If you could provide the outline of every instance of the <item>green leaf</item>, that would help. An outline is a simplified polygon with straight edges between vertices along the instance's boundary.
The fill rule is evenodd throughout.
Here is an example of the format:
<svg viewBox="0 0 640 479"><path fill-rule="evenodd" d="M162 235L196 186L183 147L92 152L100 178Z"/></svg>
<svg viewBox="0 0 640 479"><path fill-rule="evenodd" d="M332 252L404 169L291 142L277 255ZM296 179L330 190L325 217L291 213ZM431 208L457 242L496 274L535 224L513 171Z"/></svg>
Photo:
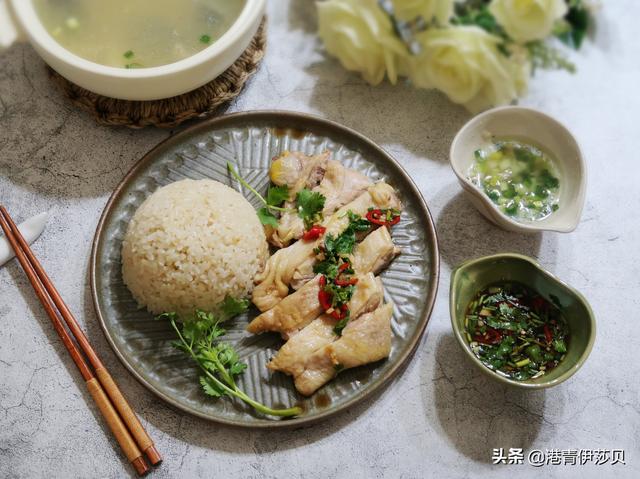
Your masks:
<svg viewBox="0 0 640 479"><path fill-rule="evenodd" d="M502 330L518 331L520 329L519 324L511 321L500 321L492 317L486 317L485 321L487 325L495 329Z"/></svg>
<svg viewBox="0 0 640 479"><path fill-rule="evenodd" d="M321 214L325 204L326 198L321 194L305 188L297 193L296 198L299 217L303 219L306 226L309 226L321 217Z"/></svg>
<svg viewBox="0 0 640 479"><path fill-rule="evenodd" d="M338 270L338 266L336 262L331 258L326 260L315 264L313 271L317 274L321 274L326 275L328 279L333 280L337 277Z"/></svg>
<svg viewBox="0 0 640 479"><path fill-rule="evenodd" d="M505 303L501 303L499 307L499 310L502 315L508 316L513 314L514 310L514 309L507 304Z"/></svg>
<svg viewBox="0 0 640 479"><path fill-rule="evenodd" d="M122 55L126 58L129 59L133 57L134 56L134 52L132 50L128 50Z"/></svg>
<svg viewBox="0 0 640 479"><path fill-rule="evenodd" d="M226 320L247 311L250 302L246 299L237 299L230 296L226 296L224 300L220 305L220 310L223 317L222 321Z"/></svg>
<svg viewBox="0 0 640 479"><path fill-rule="evenodd" d="M355 285L343 286L339 286L332 283L328 283L325 287L324 290L328 292L332 295L332 307L337 307L341 305L349 302L352 297L355 290Z"/></svg>
<svg viewBox="0 0 640 479"><path fill-rule="evenodd" d="M202 43L207 44L211 42L211 36L207 34L203 34L202 36L201 34L200 41Z"/></svg>
<svg viewBox="0 0 640 479"><path fill-rule="evenodd" d="M576 49L580 48L586 36L590 22L590 16L589 12L585 7L580 0L576 1L571 1L569 10L564 19L564 28L557 32L556 36L566 44Z"/></svg>
<svg viewBox="0 0 640 479"><path fill-rule="evenodd" d="M286 184L281 186L270 186L268 190L266 199L269 206L280 206L284 201L288 200L289 196L289 188Z"/></svg>
<svg viewBox="0 0 640 479"><path fill-rule="evenodd" d="M333 329L334 333L338 336L342 336L342 333L347 324L349 320L348 316L337 322Z"/></svg>
<svg viewBox="0 0 640 479"><path fill-rule="evenodd" d="M553 344L554 349L559 353L565 353L567 350L566 345L563 339L554 339L552 344Z"/></svg>
<svg viewBox="0 0 640 479"><path fill-rule="evenodd" d="M336 255L342 256L346 256L350 255L353 251L356 243L356 238L355 231L349 227L346 231L336 238L334 245L334 250Z"/></svg>
<svg viewBox="0 0 640 479"><path fill-rule="evenodd" d="M356 214L349 210L347 214L350 221L349 228L356 232L368 231L371 227L371 223L365 218L362 218L360 215ZM391 210L395 214L400 214L400 212L395 210Z"/></svg>
<svg viewBox="0 0 640 479"><path fill-rule="evenodd" d="M496 357L502 359L506 356L512 352L513 346L513 340L511 337L507 336L500 344L496 349L495 354Z"/></svg>
<svg viewBox="0 0 640 479"><path fill-rule="evenodd" d="M537 363L542 363L544 359L541 349L537 344L535 344L528 346L525 350L525 352L529 358Z"/></svg>
<svg viewBox="0 0 640 479"><path fill-rule="evenodd" d="M274 214L266 207L262 207L257 211L257 215L263 225L267 225L276 228L278 227L278 220Z"/></svg>
<svg viewBox="0 0 640 479"><path fill-rule="evenodd" d="M199 380L204 392L208 395L216 398L224 396L228 393L217 384L217 383L207 376L200 376Z"/></svg>
<svg viewBox="0 0 640 479"><path fill-rule="evenodd" d="M247 364L241 362L237 362L230 366L229 371L231 375L236 376L242 373L247 368Z"/></svg>
<svg viewBox="0 0 640 479"><path fill-rule="evenodd" d="M195 313L193 318L182 325L182 334L184 338L190 341L195 342L199 341L205 334L207 330L215 324L215 320L212 315L206 313L198 309Z"/></svg>
<svg viewBox="0 0 640 479"><path fill-rule="evenodd" d="M506 38L506 34L489 10L487 5L482 2L473 1L455 2L455 14L451 21L455 25L474 25L479 27L490 33L501 37Z"/></svg>

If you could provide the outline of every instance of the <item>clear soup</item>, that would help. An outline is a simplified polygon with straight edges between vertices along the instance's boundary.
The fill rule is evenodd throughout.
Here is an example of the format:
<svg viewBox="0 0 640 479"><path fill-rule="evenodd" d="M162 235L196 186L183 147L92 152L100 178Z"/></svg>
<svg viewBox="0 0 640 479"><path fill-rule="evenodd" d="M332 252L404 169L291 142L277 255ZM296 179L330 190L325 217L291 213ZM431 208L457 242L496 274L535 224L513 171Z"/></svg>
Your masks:
<svg viewBox="0 0 640 479"><path fill-rule="evenodd" d="M45 28L64 48L85 59L108 66L126 68L144 68L170 64L193 55L210 46L222 36L237 19L247 0L34 0L35 8Z"/></svg>

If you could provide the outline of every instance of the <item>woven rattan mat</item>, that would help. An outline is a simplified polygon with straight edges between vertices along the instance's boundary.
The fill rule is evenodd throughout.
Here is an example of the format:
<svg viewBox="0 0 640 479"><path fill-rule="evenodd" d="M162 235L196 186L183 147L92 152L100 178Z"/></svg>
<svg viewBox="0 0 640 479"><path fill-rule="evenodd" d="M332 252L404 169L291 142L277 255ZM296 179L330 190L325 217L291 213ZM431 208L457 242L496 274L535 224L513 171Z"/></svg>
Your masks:
<svg viewBox="0 0 640 479"><path fill-rule="evenodd" d="M142 128L148 126L154 126L164 128L172 128L187 120L206 117L213 114L219 106L229 101L238 95L249 77L254 74L264 54L266 43L266 19L262 24L249 46L237 61L216 79L193 91L171 98L153 101L131 101L115 99L95 94L70 82L49 67L50 77L58 84L73 103L93 116L97 123L114 126L125 126L131 128Z"/></svg>

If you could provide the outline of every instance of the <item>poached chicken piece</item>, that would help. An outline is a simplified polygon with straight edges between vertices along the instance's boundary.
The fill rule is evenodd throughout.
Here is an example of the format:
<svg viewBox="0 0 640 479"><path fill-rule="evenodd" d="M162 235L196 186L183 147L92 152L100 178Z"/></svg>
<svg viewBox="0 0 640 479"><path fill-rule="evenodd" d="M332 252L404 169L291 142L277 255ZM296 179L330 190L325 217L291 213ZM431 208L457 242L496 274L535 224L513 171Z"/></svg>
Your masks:
<svg viewBox="0 0 640 479"><path fill-rule="evenodd" d="M322 313L322 309L318 300L318 296L321 288L319 283L320 275L318 275L301 288L294 293L286 297L273 308L257 316L247 327L247 331L256 334L268 331L279 331L285 338L289 336L291 332L307 324Z"/></svg>
<svg viewBox="0 0 640 479"><path fill-rule="evenodd" d="M314 249L318 248L323 238L310 241L299 241L288 247L279 250L268 259L264 271L256 277L256 286L253 291L252 302L263 312L272 308L288 295L290 285L297 289L314 277L313 268L315 261ZM349 226L349 212L362 216L366 215L370 208L401 210L401 203L394 189L386 183L380 182L371 186L351 202L340 208L329 218L324 220L323 224L326 228L325 235L337 236ZM295 285L291 284L295 279Z"/></svg>
<svg viewBox="0 0 640 479"><path fill-rule="evenodd" d="M311 354L339 338L334 331L336 320L327 314L323 314L286 342L267 366L272 370L278 370L290 375L297 376L304 372L306 363ZM382 303L384 294L381 281L370 273L360 279L350 303L350 308L352 319L376 309Z"/></svg>
<svg viewBox="0 0 640 479"><path fill-rule="evenodd" d="M325 197L325 203L322 213L325 218L329 217L339 208L355 199L372 184L368 177L356 171L344 167L340 162L329 160L326 164L326 168L321 183L312 190L321 194ZM287 246L293 240L297 240L303 236L305 229L304 222L296 212L286 212L280 217L278 226L271 236L270 242L276 246L281 247Z"/></svg>
<svg viewBox="0 0 640 479"><path fill-rule="evenodd" d="M372 185L371 180L366 176L354 170L344 167L340 162L328 160L324 178L314 190L325 196L326 199L323 214L326 218L339 208L355 199L364 191Z"/></svg>
<svg viewBox="0 0 640 479"><path fill-rule="evenodd" d="M317 275L298 290L286 297L273 308L257 316L246 329L252 333L260 333L266 331L273 331L280 332L285 339L290 338L323 312L318 297L320 289L319 280L321 275ZM356 246L352 260L356 274L363 275L372 272L376 274L390 263L401 251L394 244L387 228L383 226L375 230ZM360 291L361 280L356 287L356 291Z"/></svg>
<svg viewBox="0 0 640 479"><path fill-rule="evenodd" d="M391 238L391 228L400 222L402 205L395 189L385 182L372 183L368 177L337 162L328 159L329 154L310 156L299 153L286 152L274 161L270 169L271 180L276 186L268 191L263 221L269 242L279 248L268 260L263 271L256 276L252 300L261 312L246 328L250 333L278 332L286 342L266 366L272 371L279 371L293 377L296 389L303 395L311 395L343 370L374 362L388 357L391 351L393 305L384 303L384 291L381 277L376 277L400 252Z"/></svg>
<svg viewBox="0 0 640 479"><path fill-rule="evenodd" d="M392 260L401 252L400 248L396 247L392 240L389 230L386 226L382 226L366 237L362 242L357 244L355 248L352 262L355 272L371 272L377 274L387 267Z"/></svg>
<svg viewBox="0 0 640 479"><path fill-rule="evenodd" d="M341 208L331 217L336 219L331 222L327 228L326 234L331 234L335 236L342 232L346 228L350 221L348 215L349 211L363 217L365 216L370 208L391 209L400 211L402 206L394 189L386 183L382 182L375 184L368 188L367 192L363 193L350 203ZM313 269L315 262L315 256L311 256L298 264L292 275L290 282L290 286L295 290L299 289L304 284L315 276ZM368 234L370 231L363 234Z"/></svg>
<svg viewBox="0 0 640 479"><path fill-rule="evenodd" d="M393 304L386 304L370 313L365 314L354 320L350 321L344 329L341 337L317 350L306 359L303 372L293 376L296 389L303 395L310 395L334 377L339 370L352 368L380 360L388 357L391 351L391 342L392 336L390 324L393 312Z"/></svg>
<svg viewBox="0 0 640 479"><path fill-rule="evenodd" d="M318 185L324 176L329 156L329 152L324 152L320 155L310 156L304 154L300 152L293 152L285 151L279 157L275 159L270 168L270 178L273 183L278 186L288 186L289 190L289 200L293 201L297 193L305 187L312 188Z"/></svg>

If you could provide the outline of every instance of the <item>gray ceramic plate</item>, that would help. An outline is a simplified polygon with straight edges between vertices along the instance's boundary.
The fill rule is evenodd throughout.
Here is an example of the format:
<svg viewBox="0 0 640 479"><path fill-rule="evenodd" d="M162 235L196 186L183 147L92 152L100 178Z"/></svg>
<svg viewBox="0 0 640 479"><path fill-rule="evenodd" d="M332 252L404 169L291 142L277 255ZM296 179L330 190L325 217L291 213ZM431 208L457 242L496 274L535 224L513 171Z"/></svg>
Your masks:
<svg viewBox="0 0 640 479"><path fill-rule="evenodd" d="M436 233L429 211L417 187L398 163L374 143L355 132L330 121L305 115L285 112L249 112L215 118L192 127L166 140L151 151L127 174L108 202L97 229L91 259L91 287L97 314L107 338L117 355L136 378L157 395L178 408L204 418L232 425L258 427L294 426L324 418L348 407L372 393L395 375L415 350L427 325L437 291L439 260ZM305 414L294 419L280 420L259 416L239 402L228 399L215 400L204 395L199 388L197 370L191 362L170 346L174 334L165 322L155 321L147 311L138 309L121 277L121 242L129 221L139 205L157 188L184 178L212 178L238 189L238 184L227 174L226 161L232 162L251 185L264 192L268 184L268 168L271 158L284 150L297 150L310 154L330 150L334 158L376 180L384 179L398 189L405 207L400 224L393 229L393 238L404 251L382 275L387 300L394 303L392 352L388 360L344 372L309 399L297 395L290 378L279 373L270 374L265 365L280 345L279 336L269 334L254 336L244 331L245 325L256 315L255 311L238 318L229 326L227 338L239 351L248 367L239 385L251 396L268 405L302 405ZM255 208L260 205L250 192L242 191Z"/></svg>

